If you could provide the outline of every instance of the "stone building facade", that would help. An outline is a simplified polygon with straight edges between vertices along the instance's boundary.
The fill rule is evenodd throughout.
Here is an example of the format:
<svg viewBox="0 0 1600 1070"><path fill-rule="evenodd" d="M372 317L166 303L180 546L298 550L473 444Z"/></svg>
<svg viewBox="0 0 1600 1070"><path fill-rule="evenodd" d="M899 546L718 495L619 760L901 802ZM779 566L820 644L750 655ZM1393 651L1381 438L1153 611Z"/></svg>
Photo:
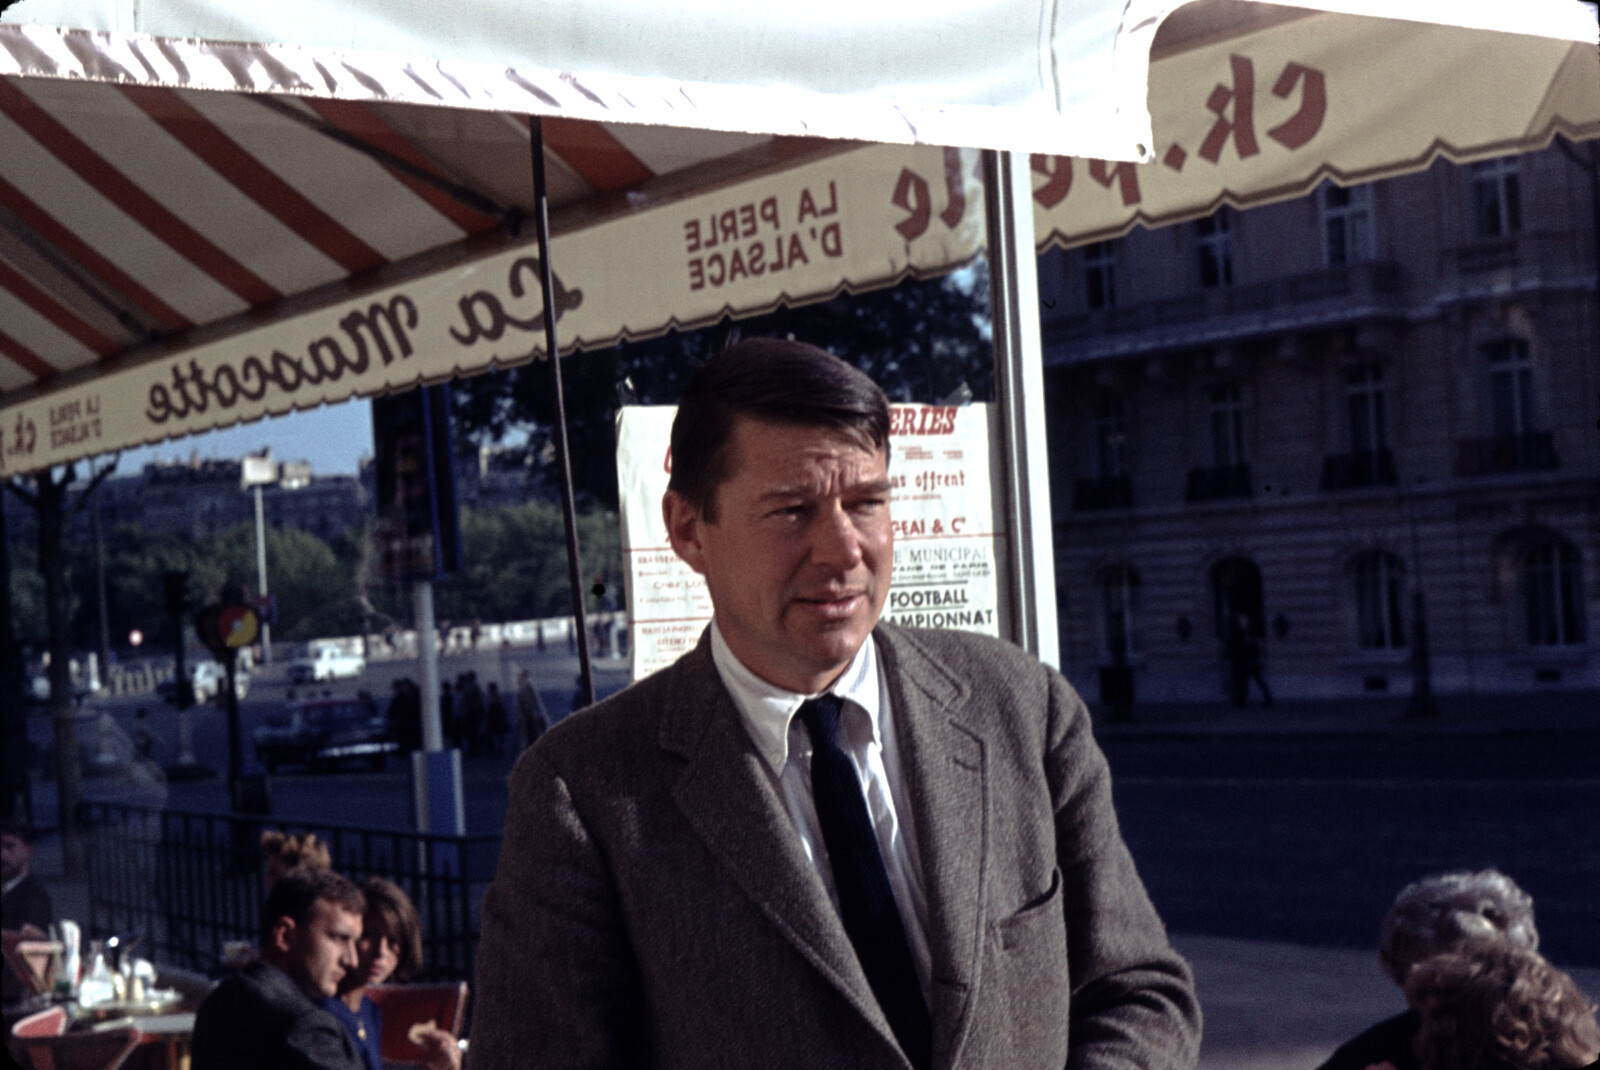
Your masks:
<svg viewBox="0 0 1600 1070"><path fill-rule="evenodd" d="M1309 197L1153 231L1047 255L1040 260L1063 667L1090 693L1130 674L1140 701L1216 699L1227 692L1229 636L1248 630L1262 649L1268 683L1279 696L1334 697L1411 691L1421 623L1434 690L1446 692L1600 687L1600 304L1597 300L1597 152L1560 143L1540 152L1462 167L1441 161L1422 173L1346 189L1327 183Z"/></svg>

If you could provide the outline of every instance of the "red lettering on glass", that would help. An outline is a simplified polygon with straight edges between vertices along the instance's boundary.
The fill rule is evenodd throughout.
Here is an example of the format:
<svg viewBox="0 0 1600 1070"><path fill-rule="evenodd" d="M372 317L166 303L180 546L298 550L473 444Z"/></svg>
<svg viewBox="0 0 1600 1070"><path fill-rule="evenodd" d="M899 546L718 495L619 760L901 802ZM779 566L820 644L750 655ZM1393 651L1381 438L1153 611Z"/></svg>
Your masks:
<svg viewBox="0 0 1600 1070"><path fill-rule="evenodd" d="M1248 58L1231 54L1230 60L1233 82L1232 90L1219 83L1213 88L1206 106L1218 116L1199 151L1201 157L1212 163L1216 163L1230 135L1234 138L1240 159L1251 157L1259 152L1253 125L1253 65ZM1232 120L1227 119L1225 109L1232 103Z"/></svg>
<svg viewBox="0 0 1600 1070"><path fill-rule="evenodd" d="M1031 154L1030 167L1033 173L1045 176L1047 181L1032 193L1034 198L1044 209L1051 209L1063 201L1070 191L1073 178L1073 165L1071 157Z"/></svg>
<svg viewBox="0 0 1600 1070"><path fill-rule="evenodd" d="M1298 82L1302 86L1300 108L1287 121L1269 130L1267 135L1292 150L1297 149L1309 141L1320 129L1325 117L1327 105L1325 73L1291 61L1279 76L1272 90L1274 97L1288 98Z"/></svg>
<svg viewBox="0 0 1600 1070"><path fill-rule="evenodd" d="M1102 186L1109 189L1114 180L1118 183L1121 199L1124 206L1140 203L1141 197L1135 164L1125 161L1110 166L1106 160L1096 159L1089 161L1089 175Z"/></svg>
<svg viewBox="0 0 1600 1070"><path fill-rule="evenodd" d="M895 225L895 229L908 241L914 240L927 230L931 216L931 194L927 181L908 168L903 168L892 196L892 204L911 213L908 217Z"/></svg>
<svg viewBox="0 0 1600 1070"><path fill-rule="evenodd" d="M944 171L948 202L940 217L948 228L954 229L964 216L966 205L965 190L961 170L961 154L959 149L946 147L943 151Z"/></svg>

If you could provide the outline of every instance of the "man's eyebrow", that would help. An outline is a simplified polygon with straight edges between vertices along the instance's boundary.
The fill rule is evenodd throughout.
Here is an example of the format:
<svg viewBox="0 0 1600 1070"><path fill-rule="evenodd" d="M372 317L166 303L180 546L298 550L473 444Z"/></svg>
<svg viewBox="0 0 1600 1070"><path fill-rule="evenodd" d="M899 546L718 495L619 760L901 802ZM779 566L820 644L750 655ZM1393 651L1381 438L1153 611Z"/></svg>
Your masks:
<svg viewBox="0 0 1600 1070"><path fill-rule="evenodd" d="M762 501L811 497L817 493L815 487L810 485L788 485L770 488L758 495L757 501ZM853 496L864 494L887 494L892 488L891 479L884 478L850 484L844 490L844 495Z"/></svg>

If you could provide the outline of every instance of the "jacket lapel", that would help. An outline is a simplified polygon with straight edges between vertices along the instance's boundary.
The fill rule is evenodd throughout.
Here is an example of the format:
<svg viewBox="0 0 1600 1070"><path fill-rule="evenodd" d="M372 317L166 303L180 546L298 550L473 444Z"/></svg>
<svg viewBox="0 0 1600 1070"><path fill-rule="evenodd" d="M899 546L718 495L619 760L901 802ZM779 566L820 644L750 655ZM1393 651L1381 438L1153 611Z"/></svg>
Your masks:
<svg viewBox="0 0 1600 1070"><path fill-rule="evenodd" d="M893 1044L893 1035L878 1005L820 877L804 853L785 806L739 718L739 714L715 670L706 639L674 668L660 735L661 746L689 760L674 789L674 798L688 821L758 909L778 928L785 938Z"/></svg>
<svg viewBox="0 0 1600 1070"><path fill-rule="evenodd" d="M970 994L978 976L983 933L988 823L985 740L962 716L971 690L909 636L890 625L881 624L875 633L891 698L918 843L929 912L928 937L932 967L933 1066L954 1066L969 1028Z"/></svg>

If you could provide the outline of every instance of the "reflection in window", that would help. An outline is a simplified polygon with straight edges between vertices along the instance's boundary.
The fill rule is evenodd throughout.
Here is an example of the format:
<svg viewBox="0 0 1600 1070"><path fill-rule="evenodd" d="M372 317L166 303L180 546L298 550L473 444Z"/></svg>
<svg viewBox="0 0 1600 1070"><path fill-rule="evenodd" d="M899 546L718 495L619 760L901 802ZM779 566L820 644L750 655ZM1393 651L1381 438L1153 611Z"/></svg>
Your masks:
<svg viewBox="0 0 1600 1070"><path fill-rule="evenodd" d="M1140 596L1140 581L1137 571L1128 566L1119 566L1107 570L1103 575L1101 584L1103 637L1107 657L1114 663L1123 663L1141 648L1136 628L1137 613Z"/></svg>
<svg viewBox="0 0 1600 1070"><path fill-rule="evenodd" d="M1520 182L1520 163L1516 157L1505 157L1472 165L1472 181L1477 235L1482 238L1499 238L1514 235L1521 230Z"/></svg>
<svg viewBox="0 0 1600 1070"><path fill-rule="evenodd" d="M1374 364L1367 364L1348 369L1346 373L1346 394L1350 453L1355 454L1375 454L1386 449L1385 412L1385 391L1382 368Z"/></svg>
<svg viewBox="0 0 1600 1070"><path fill-rule="evenodd" d="M1531 361L1527 342L1522 339L1503 339L1484 346L1489 370L1490 395L1494 437L1515 438L1533 434L1537 429L1535 420Z"/></svg>
<svg viewBox="0 0 1600 1070"><path fill-rule="evenodd" d="M1126 474L1126 430L1122 396L1113 394L1102 398L1094 408L1094 420L1097 476L1102 479L1110 479Z"/></svg>
<svg viewBox="0 0 1600 1070"><path fill-rule="evenodd" d="M1524 638L1530 646L1568 646L1585 642L1585 622L1583 616L1581 564L1578 551L1570 542L1553 534L1529 537L1516 548L1515 556Z"/></svg>
<svg viewBox="0 0 1600 1070"><path fill-rule="evenodd" d="M1380 551L1366 551L1357 556L1353 564L1358 646L1362 649L1373 650L1401 649L1407 645L1404 615L1404 567L1398 556Z"/></svg>
<svg viewBox="0 0 1600 1070"><path fill-rule="evenodd" d="M1247 460L1244 438L1244 411L1241 388L1237 381L1212 385L1209 397L1209 410L1212 445L1212 462L1214 467L1223 468L1244 465Z"/></svg>
<svg viewBox="0 0 1600 1070"><path fill-rule="evenodd" d="M1322 224L1324 264L1330 268L1372 260L1373 255L1373 201L1371 185L1341 187L1328 180L1320 187L1318 201Z"/></svg>
<svg viewBox="0 0 1600 1070"><path fill-rule="evenodd" d="M1233 281L1231 223L1232 210L1225 205L1209 217L1195 222L1200 283L1202 287L1210 288L1231 285Z"/></svg>
<svg viewBox="0 0 1600 1070"><path fill-rule="evenodd" d="M1112 241L1090 243L1082 247L1082 253L1085 283L1085 296L1087 307L1092 310L1110 308L1116 305L1115 246Z"/></svg>

